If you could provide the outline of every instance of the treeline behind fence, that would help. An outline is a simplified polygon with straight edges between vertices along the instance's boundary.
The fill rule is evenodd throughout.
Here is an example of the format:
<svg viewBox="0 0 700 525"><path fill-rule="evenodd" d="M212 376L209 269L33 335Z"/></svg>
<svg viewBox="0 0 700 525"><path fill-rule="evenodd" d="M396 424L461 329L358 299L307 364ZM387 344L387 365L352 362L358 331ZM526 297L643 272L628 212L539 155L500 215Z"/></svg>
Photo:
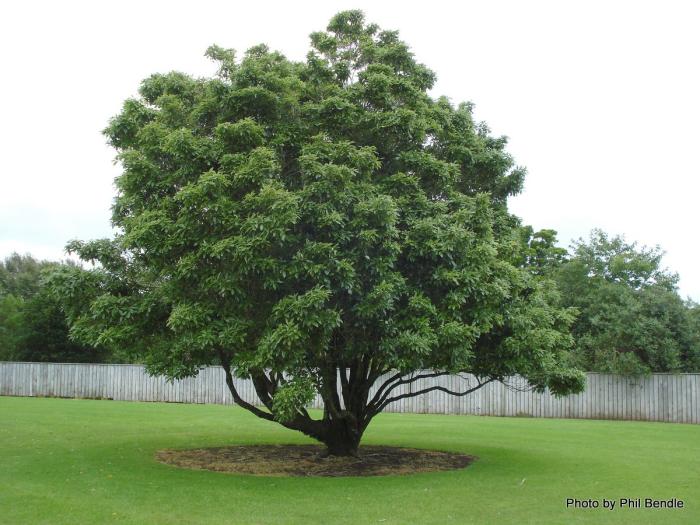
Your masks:
<svg viewBox="0 0 700 525"><path fill-rule="evenodd" d="M586 390L580 394L559 398L547 393L540 394L528 389L523 378L513 377L505 384L493 382L467 396L457 397L438 391L394 402L385 411L393 412L570 418L642 420L684 423L700 423L700 374L657 374L634 378L606 374L588 373ZM205 367L196 377L170 382L163 377L150 377L141 365L28 363L0 362L0 396L31 396L195 403L233 404L221 367ZM468 375L454 375L419 380L396 390L396 395L437 385L444 386L451 390L463 390L476 384L476 378ZM260 404L250 381L237 379L236 384L240 394L248 402ZM318 396L312 404L313 408L322 408L322 401Z"/></svg>

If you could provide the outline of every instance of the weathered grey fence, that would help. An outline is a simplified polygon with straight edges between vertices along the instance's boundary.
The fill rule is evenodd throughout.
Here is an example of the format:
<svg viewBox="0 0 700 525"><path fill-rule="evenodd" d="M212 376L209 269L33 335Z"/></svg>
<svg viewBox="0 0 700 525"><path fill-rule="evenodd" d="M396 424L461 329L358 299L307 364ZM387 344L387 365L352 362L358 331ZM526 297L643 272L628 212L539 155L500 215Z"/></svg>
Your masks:
<svg viewBox="0 0 700 525"><path fill-rule="evenodd" d="M387 407L387 411L394 412L571 418L643 420L685 423L700 423L700 374L658 374L634 379L611 375L590 373L587 377L587 387L584 393L558 399L547 393L539 394L527 389L522 378L512 378L507 384L491 383L465 397L454 397L439 391L398 401ZM225 383L223 370L219 367L204 368L197 377L171 382L147 375L141 365L69 364L0 362L0 395L17 396L45 396L79 398L97 398L117 400L233 404ZM468 384L475 385L475 378L467 376L445 376L437 378L418 380L409 386L415 391L434 385L441 385L453 390L464 389ZM237 379L238 390L245 400L257 404L257 397L250 381ZM394 392L393 396L410 391L407 384ZM321 401L318 397L312 405L316 408L322 407Z"/></svg>

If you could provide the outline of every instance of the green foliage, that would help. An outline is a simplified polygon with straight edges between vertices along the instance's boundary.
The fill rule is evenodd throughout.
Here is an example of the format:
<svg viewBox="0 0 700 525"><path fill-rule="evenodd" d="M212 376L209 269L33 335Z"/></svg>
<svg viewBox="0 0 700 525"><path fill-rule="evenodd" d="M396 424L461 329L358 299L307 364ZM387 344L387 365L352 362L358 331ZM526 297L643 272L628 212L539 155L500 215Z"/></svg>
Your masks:
<svg viewBox="0 0 700 525"><path fill-rule="evenodd" d="M678 279L678 275L661 267L663 252L660 247L638 247L636 243L627 243L623 237L619 236L611 238L603 231L596 229L591 232L588 243L581 239L574 243L572 259L574 263L586 269L588 276L614 284L623 284L629 288L636 290L657 286L669 290L675 290Z"/></svg>
<svg viewBox="0 0 700 525"><path fill-rule="evenodd" d="M651 249L628 243L621 237L611 238L599 230L594 230L589 241L580 240L575 244L571 258L554 273L562 295L563 305L577 308L579 314L572 328L576 344L572 354L578 366L593 371L633 374L676 371L697 371L700 353L700 333L691 308L679 297L676 288L677 276L661 267L662 252L658 247Z"/></svg>
<svg viewBox="0 0 700 525"><path fill-rule="evenodd" d="M688 309L687 319L690 344L690 348L682 353L681 360L684 364L685 369L689 371L700 371L700 305L688 300L686 305Z"/></svg>
<svg viewBox="0 0 700 525"><path fill-rule="evenodd" d="M28 299L35 295L41 288L41 272L53 264L46 261L38 261L28 254L22 255L14 253L0 261L0 296L12 295L16 298L23 299Z"/></svg>
<svg viewBox="0 0 700 525"><path fill-rule="evenodd" d="M42 290L23 305L22 316L15 359L22 361L79 362L104 362L109 359L103 347L93 348L70 340L67 322L59 302L46 291Z"/></svg>
<svg viewBox="0 0 700 525"><path fill-rule="evenodd" d="M560 266L567 260L568 253L567 249L556 246L556 230L546 229L535 232L531 226L525 226L520 230L521 236L522 249L519 253L519 257L517 261L518 266L525 267L535 275L551 277L552 271Z"/></svg>
<svg viewBox="0 0 700 525"><path fill-rule="evenodd" d="M221 66L215 79L195 79L181 73L156 74L142 82L139 99L129 99L105 131L123 168L113 209L113 223L122 233L112 240L70 243L69 249L100 265L87 273L68 268L54 278L51 285L66 302L74 337L89 343L128 348L145 359L152 372L178 377L196 374L199 367L216 362L254 379L268 418L275 418L320 439L322 432L304 418L303 403L318 391L328 408L323 421L350 421L359 436L382 404L368 401L368 385L390 370L470 371L492 381L517 372L561 394L582 389L582 375L562 364L563 352L569 344L570 313L551 304L557 293L512 262L520 233L506 207L506 198L521 190L524 173L505 150L506 139L491 136L487 127L473 121L470 104L453 105L445 98L433 99L427 94L436 79L434 73L418 62L396 33L365 23L361 12L348 10L333 17L326 32L313 33L306 62L296 63L262 45L249 49L238 62L233 51L213 46L206 53ZM343 403L334 392L342 390Z"/></svg>
<svg viewBox="0 0 700 525"><path fill-rule="evenodd" d="M283 383L274 396L273 405L273 412L277 420L284 422L293 420L300 408L306 406L312 402L314 397L314 386L312 378L307 376L300 376Z"/></svg>
<svg viewBox="0 0 700 525"><path fill-rule="evenodd" d="M20 336L20 328L22 321L22 305L23 301L11 294L0 295L0 361L10 361L16 358L18 344L18 340Z"/></svg>
<svg viewBox="0 0 700 525"><path fill-rule="evenodd" d="M45 261L39 261L28 255L13 254L0 263L0 360L67 362L101 362L108 358L102 348L93 348L70 340L67 322L59 300L44 285L44 281L51 272L66 268L76 271L82 271L71 263L62 264Z"/></svg>

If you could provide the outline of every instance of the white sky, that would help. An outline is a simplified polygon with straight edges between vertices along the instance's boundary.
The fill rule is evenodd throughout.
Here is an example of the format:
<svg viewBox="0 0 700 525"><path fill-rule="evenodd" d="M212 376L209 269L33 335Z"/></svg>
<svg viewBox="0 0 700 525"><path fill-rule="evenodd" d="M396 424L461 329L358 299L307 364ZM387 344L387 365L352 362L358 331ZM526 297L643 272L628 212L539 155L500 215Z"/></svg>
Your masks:
<svg viewBox="0 0 700 525"><path fill-rule="evenodd" d="M418 58L438 74L434 96L445 94L455 102L474 101L476 118L487 122L495 133L510 136L509 150L529 172L524 193L511 201L511 209L535 228L556 228L563 245L596 227L648 245L661 245L666 251L665 265L681 274L680 293L700 301L697 201L700 187L697 157L700 141L699 2L652 2L424 1L420 2L360 1L289 2L173 1L63 2L2 2L0 12L0 258L17 251L52 259L64 258L63 248L68 239L110 237L109 210L114 193L112 182L119 170L100 132L128 96L134 96L141 80L153 73L178 70L197 76L212 75L216 67L202 55L212 42L242 51L262 41L293 59L302 60L308 49L308 33L323 29L332 15L341 9L362 8L369 19L388 29L398 29Z"/></svg>

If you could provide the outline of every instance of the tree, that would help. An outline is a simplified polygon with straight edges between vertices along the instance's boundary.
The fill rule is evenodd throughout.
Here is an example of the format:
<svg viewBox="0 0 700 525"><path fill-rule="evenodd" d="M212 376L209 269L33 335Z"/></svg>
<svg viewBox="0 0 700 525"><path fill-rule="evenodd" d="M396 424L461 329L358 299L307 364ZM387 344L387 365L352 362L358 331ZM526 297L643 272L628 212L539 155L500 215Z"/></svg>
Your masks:
<svg viewBox="0 0 700 525"><path fill-rule="evenodd" d="M397 33L366 24L360 11L336 14L325 31L311 34L312 49L304 63L293 62L263 45L250 48L239 62L233 51L214 46L206 54L220 65L216 78L198 80L181 73L155 74L142 83L139 98L127 100L105 132L123 167L113 211L113 224L123 232L112 240L70 243L68 249L100 266L85 274L66 267L52 278L52 287L66 302L75 338L89 343L128 348L145 359L150 372L178 378L194 375L202 365L221 364L234 402L260 417L302 432L326 444L330 455L353 455L370 420L396 399L436 390L463 396L487 383L520 373L536 388L564 394L583 388L583 374L562 364L563 351L570 343L571 312L552 306L555 291L512 263L519 233L506 209L506 198L520 190L524 173L505 151L506 139L490 136L487 126L473 122L470 104L453 105L445 98L434 100L426 94L436 80L433 72L416 61ZM456 392L438 386L399 395L396 389L424 378L464 371L480 378L469 390ZM261 403L257 407L244 401L235 388L234 376L251 378ZM317 392L324 400L323 416L315 420L304 408ZM387 377L372 396L369 390L380 377Z"/></svg>
<svg viewBox="0 0 700 525"><path fill-rule="evenodd" d="M28 302L32 301L41 289L41 273L52 264L47 261L38 261L28 254L22 255L14 253L0 261L0 360L20 360L24 344L25 335L27 334L25 322L25 309ZM65 330L67 338L68 330L66 326Z"/></svg>
<svg viewBox="0 0 700 525"><path fill-rule="evenodd" d="M20 324L17 328L17 340L14 358L17 361L79 363L106 362L111 360L106 348L100 346L92 347L69 339L69 329L66 318L59 301L43 288L32 298L24 302L22 307Z"/></svg>
<svg viewBox="0 0 700 525"><path fill-rule="evenodd" d="M17 298L28 299L38 293L41 287L41 275L42 271L54 264L48 261L41 261L34 258L29 254L21 255L17 253L13 253L0 262L0 295L4 296L11 295Z"/></svg>
<svg viewBox="0 0 700 525"><path fill-rule="evenodd" d="M554 272L561 294L563 306L576 308L579 313L573 327L573 334L576 342L573 352L577 365L586 370L627 374L678 371L697 371L700 352L697 324L693 322L691 309L678 295L676 284L679 276L661 267L663 252L660 248L639 247L619 236L611 237L600 230L594 230L587 242L580 238L573 246L572 256Z"/></svg>
<svg viewBox="0 0 700 525"><path fill-rule="evenodd" d="M70 340L68 326L59 299L51 294L43 285L46 275L58 267L64 266L72 268L76 272L81 270L71 262L61 263L37 260L28 254L22 255L15 253L0 262L0 360L64 362L101 362L108 358L103 347L96 349Z"/></svg>
<svg viewBox="0 0 700 525"><path fill-rule="evenodd" d="M16 355L19 335L19 328L21 321L21 300L10 294L0 294L0 361L8 361L16 359Z"/></svg>
<svg viewBox="0 0 700 525"><path fill-rule="evenodd" d="M520 236L521 248L516 264L520 267L528 269L532 274L543 277L551 278L553 271L561 266L567 259L568 255L568 251L564 248L556 246L557 238L556 239L557 231L550 229L545 229L535 232L531 226L523 226L520 230Z"/></svg>
<svg viewBox="0 0 700 525"><path fill-rule="evenodd" d="M685 371L690 372L700 372L700 305L690 300L685 302L688 309L688 323L689 327L688 331L690 335L690 344L688 349L682 354L681 359L684 364Z"/></svg>

